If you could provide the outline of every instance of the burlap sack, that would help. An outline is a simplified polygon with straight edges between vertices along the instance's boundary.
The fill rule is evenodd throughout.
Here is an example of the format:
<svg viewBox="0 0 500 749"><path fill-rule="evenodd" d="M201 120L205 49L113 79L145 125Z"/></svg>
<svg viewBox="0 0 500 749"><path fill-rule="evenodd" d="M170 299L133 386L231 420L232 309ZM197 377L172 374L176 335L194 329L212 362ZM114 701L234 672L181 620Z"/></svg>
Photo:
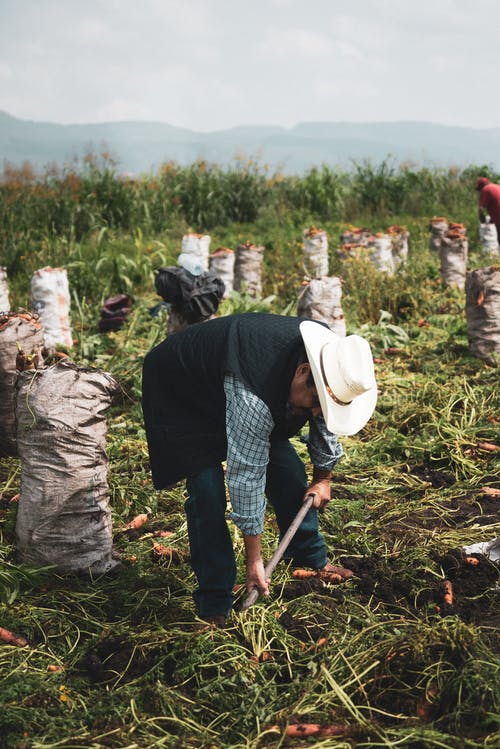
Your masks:
<svg viewBox="0 0 500 749"><path fill-rule="evenodd" d="M391 237L393 262L395 270L396 270L406 263L408 258L409 246L409 232L403 227L396 225L388 227L387 234Z"/></svg>
<svg viewBox="0 0 500 749"><path fill-rule="evenodd" d="M483 250L493 256L497 256L500 254L500 250L498 240L497 229L495 225L490 222L479 224L479 242Z"/></svg>
<svg viewBox="0 0 500 749"><path fill-rule="evenodd" d="M59 344L69 348L73 345L69 314L70 308L70 295L66 269L46 267L35 271L31 280L31 307L39 316L44 329L45 347L52 352Z"/></svg>
<svg viewBox="0 0 500 749"><path fill-rule="evenodd" d="M304 268L307 276L312 279L317 279L328 276L329 267L328 244L328 240L326 231L319 229L312 225L309 229L304 230L303 234L304 252Z"/></svg>
<svg viewBox="0 0 500 749"><path fill-rule="evenodd" d="M370 254L370 259L375 268L379 271L392 275L395 269L393 254L393 247L391 235L381 233L371 237L368 241L368 246Z"/></svg>
<svg viewBox="0 0 500 749"><path fill-rule="evenodd" d="M297 314L301 316L326 323L335 333L342 336L346 336L346 325L341 305L342 286L339 277L325 277L320 279L313 279L308 284L303 286L299 296Z"/></svg>
<svg viewBox="0 0 500 749"><path fill-rule="evenodd" d="M79 367L64 360L54 365L34 372L28 371L19 374L16 403L18 452L21 459L21 489L16 525L16 542L19 562L34 566L54 565L59 571L103 573L113 569L117 563L112 557L112 529L107 478L108 466L106 451L106 423L103 412L110 404L116 388L116 381L106 372Z"/></svg>
<svg viewBox="0 0 500 749"><path fill-rule="evenodd" d="M246 243L238 246L236 252L234 271L234 289L237 291L244 291L252 297L262 297L262 269L264 246L256 246L247 241Z"/></svg>
<svg viewBox="0 0 500 749"><path fill-rule="evenodd" d="M0 455L17 455L17 447L15 413L15 386L18 374L16 360L23 359L21 369L31 365L34 369L42 364L42 351L44 344L44 333L37 316L26 313L11 313L0 316Z"/></svg>
<svg viewBox="0 0 500 749"><path fill-rule="evenodd" d="M184 268L195 275L208 271L209 261L209 249L211 237L207 235L193 233L189 233L183 236L181 244L181 252L177 261L178 265Z"/></svg>
<svg viewBox="0 0 500 749"><path fill-rule="evenodd" d="M441 275L442 281L445 286L455 286L463 290L465 285L466 271L468 255L468 242L466 236L460 233L450 231L447 235L442 238L439 252L441 267Z"/></svg>
<svg viewBox="0 0 500 749"><path fill-rule="evenodd" d="M467 333L471 352L477 357L485 360L490 364L494 365L500 360L500 266L488 266L467 273L465 289L466 293L466 307Z"/></svg>
<svg viewBox="0 0 500 749"><path fill-rule="evenodd" d="M7 270L4 266L0 266L0 313L6 313L10 311L9 291L8 287L7 274Z"/></svg>
<svg viewBox="0 0 500 749"><path fill-rule="evenodd" d="M448 231L449 227L447 219L444 217L434 217L431 221L429 227L430 232L429 239L429 248L432 252L439 253L442 239Z"/></svg>
<svg viewBox="0 0 500 749"><path fill-rule="evenodd" d="M229 297L233 290L234 282L234 276L235 254L233 250L225 247L220 247L210 256L209 265L210 271L216 274L223 282L225 286L224 297L225 298Z"/></svg>

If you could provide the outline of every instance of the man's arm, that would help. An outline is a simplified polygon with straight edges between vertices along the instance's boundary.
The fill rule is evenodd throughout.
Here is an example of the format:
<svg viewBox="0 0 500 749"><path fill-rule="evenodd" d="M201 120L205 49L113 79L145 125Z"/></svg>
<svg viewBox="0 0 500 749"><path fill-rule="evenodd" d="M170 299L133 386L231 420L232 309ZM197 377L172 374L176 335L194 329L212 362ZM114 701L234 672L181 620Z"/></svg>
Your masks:
<svg viewBox="0 0 500 749"><path fill-rule="evenodd" d="M318 509L323 510L331 498L331 482L332 469L340 459L343 453L342 447L335 435L327 430L323 417L319 416L310 419L309 424L310 429L307 444L309 454L313 467L313 474L311 483L307 490L305 497L311 494L315 495L313 506Z"/></svg>
<svg viewBox="0 0 500 749"><path fill-rule="evenodd" d="M261 594L268 595L269 591L261 555L261 533L264 521L266 472L269 459L269 439L274 423L267 405L233 376L226 375L224 383L226 398L226 429L228 446L226 475L233 511L229 516L241 530L244 537L246 560L246 583L249 593L256 586Z"/></svg>
<svg viewBox="0 0 500 749"><path fill-rule="evenodd" d="M266 579L263 561L261 555L261 534L256 535L244 535L246 566L246 586L249 593L256 587L261 595L269 595L269 578Z"/></svg>

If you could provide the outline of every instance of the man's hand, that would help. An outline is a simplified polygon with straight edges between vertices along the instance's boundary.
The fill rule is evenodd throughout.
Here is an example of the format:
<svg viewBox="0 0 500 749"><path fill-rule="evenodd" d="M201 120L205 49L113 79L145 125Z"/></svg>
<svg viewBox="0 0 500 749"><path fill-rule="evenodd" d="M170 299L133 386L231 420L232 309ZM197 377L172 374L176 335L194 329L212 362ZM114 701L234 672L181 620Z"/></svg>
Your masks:
<svg viewBox="0 0 500 749"><path fill-rule="evenodd" d="M321 511L323 511L331 498L331 487L330 483L331 477L331 472L329 471L314 468L312 481L304 496L304 502L310 494L314 496L313 507Z"/></svg>
<svg viewBox="0 0 500 749"><path fill-rule="evenodd" d="M268 596L269 594L269 585L270 579L265 576L264 564L261 558L255 561L247 560L246 565L246 582L247 592L250 593L254 590L255 586L261 595Z"/></svg>
<svg viewBox="0 0 500 749"><path fill-rule="evenodd" d="M264 565L261 556L261 539L260 535L245 535L244 538L246 558L246 580L247 590L250 594L256 586L261 595L269 595L269 584L270 580L265 577Z"/></svg>

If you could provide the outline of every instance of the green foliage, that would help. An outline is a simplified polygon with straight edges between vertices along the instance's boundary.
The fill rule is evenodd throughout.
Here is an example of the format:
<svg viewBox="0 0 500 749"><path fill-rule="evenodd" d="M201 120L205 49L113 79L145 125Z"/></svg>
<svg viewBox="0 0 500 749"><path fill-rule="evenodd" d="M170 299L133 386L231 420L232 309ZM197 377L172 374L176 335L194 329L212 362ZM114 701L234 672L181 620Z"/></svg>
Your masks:
<svg viewBox="0 0 500 749"><path fill-rule="evenodd" d="M226 169L203 161L185 167L166 162L156 176L122 177L106 153L99 156L88 155L81 164L67 165L60 169L52 167L41 176L36 176L28 163L18 170L6 165L0 188L0 240L10 269L27 244L57 237L78 241L101 229L129 231L140 228L144 231L157 233L177 222L201 232L236 222L252 222L267 212L274 216L291 212L325 221L339 220L352 221L361 215L371 217L381 213L404 214L411 216L444 214L453 217L471 215L476 203L475 182L479 173L496 178L489 167L469 167L463 170L418 168L407 164L398 165L388 160L375 164L368 161L353 164L351 171L337 171L325 165L312 168L301 176L286 176L278 172L269 176L266 168L253 161L237 161Z"/></svg>

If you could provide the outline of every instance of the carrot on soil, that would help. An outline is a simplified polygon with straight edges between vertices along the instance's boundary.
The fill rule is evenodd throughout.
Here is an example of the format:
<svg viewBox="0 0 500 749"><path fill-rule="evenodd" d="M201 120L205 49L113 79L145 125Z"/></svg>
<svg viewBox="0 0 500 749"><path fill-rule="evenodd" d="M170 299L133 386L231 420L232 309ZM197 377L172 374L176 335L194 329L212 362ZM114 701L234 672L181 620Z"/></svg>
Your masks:
<svg viewBox="0 0 500 749"><path fill-rule="evenodd" d="M314 577L317 577L317 571L313 570L299 569L295 569L292 574L294 578L301 579L306 579Z"/></svg>
<svg viewBox="0 0 500 749"><path fill-rule="evenodd" d="M477 447L483 450L487 451L491 451L491 452L500 450L500 446L497 445L493 443L487 442L477 442Z"/></svg>
<svg viewBox="0 0 500 749"><path fill-rule="evenodd" d="M152 549L153 558L156 560L166 560L174 562L178 562L181 561L181 556L180 552L176 549L172 547L167 546L160 544L154 543Z"/></svg>
<svg viewBox="0 0 500 749"><path fill-rule="evenodd" d="M143 526L147 522L148 518L147 514L143 513L136 516L128 523L126 524L125 529L137 529Z"/></svg>
<svg viewBox="0 0 500 749"><path fill-rule="evenodd" d="M13 645L20 647L24 647L29 644L27 640L22 636L15 633L5 628L0 627L0 642Z"/></svg>
<svg viewBox="0 0 500 749"><path fill-rule="evenodd" d="M470 556L466 556L465 558L465 562L473 566L477 566L479 563L479 559L476 557Z"/></svg>
<svg viewBox="0 0 500 749"><path fill-rule="evenodd" d="M340 574L333 572L325 572L319 571L318 575L320 579L325 582L336 583L342 582L344 580Z"/></svg>
<svg viewBox="0 0 500 749"><path fill-rule="evenodd" d="M338 724L332 724L324 727L319 724L309 723L299 723L297 724L289 724L285 731L285 735L289 737L298 737L317 736L321 737L332 736L340 736L347 735L352 732L352 728L349 726Z"/></svg>
<svg viewBox="0 0 500 749"><path fill-rule="evenodd" d="M166 538L171 537L175 535L174 532L166 530L158 530L153 533L153 537Z"/></svg>
<svg viewBox="0 0 500 749"><path fill-rule="evenodd" d="M445 580L443 585L444 589L443 601L446 605L451 606L453 605L453 587L451 581Z"/></svg>

